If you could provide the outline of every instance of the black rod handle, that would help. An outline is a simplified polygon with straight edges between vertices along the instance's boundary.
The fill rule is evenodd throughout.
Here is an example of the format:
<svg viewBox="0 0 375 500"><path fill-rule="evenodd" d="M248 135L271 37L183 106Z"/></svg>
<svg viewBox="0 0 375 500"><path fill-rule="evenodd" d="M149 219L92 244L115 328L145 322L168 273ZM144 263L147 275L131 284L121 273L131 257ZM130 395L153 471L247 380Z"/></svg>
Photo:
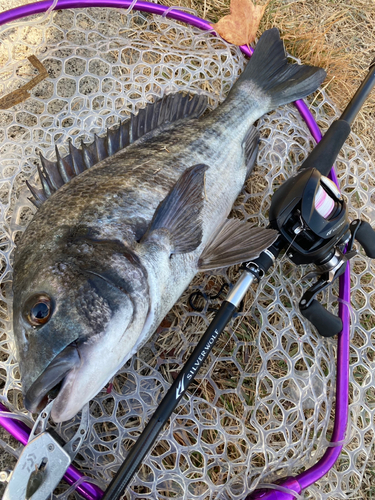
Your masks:
<svg viewBox="0 0 375 500"><path fill-rule="evenodd" d="M143 431L131 449L128 455L108 487L105 492L102 500L118 500L123 494L126 487L137 470L173 411L185 393L189 385L196 375L227 324L233 315L236 308L231 302L224 301L216 315L176 379L168 391Z"/></svg>
<svg viewBox="0 0 375 500"><path fill-rule="evenodd" d="M323 175L327 177L340 151L351 131L350 125L347 122L340 119L332 123L326 133L321 140L315 147L311 153L299 169L315 168Z"/></svg>
<svg viewBox="0 0 375 500"><path fill-rule="evenodd" d="M319 143L317 144L312 152L299 169L316 168L323 176L328 176L331 169L340 151L351 131L351 125L374 86L375 84L375 59L370 65L369 71L367 75L339 119L333 122Z"/></svg>
<svg viewBox="0 0 375 500"><path fill-rule="evenodd" d="M350 125L352 124L360 109L370 93L373 88L375 84L375 58L370 65L368 74L358 89L339 119L346 121Z"/></svg>

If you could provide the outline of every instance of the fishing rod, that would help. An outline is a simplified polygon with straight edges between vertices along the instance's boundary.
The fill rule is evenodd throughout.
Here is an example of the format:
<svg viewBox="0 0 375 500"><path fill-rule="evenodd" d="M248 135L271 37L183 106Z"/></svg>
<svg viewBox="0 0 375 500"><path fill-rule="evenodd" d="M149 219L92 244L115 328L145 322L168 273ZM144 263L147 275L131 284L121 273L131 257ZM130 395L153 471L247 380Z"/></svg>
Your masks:
<svg viewBox="0 0 375 500"><path fill-rule="evenodd" d="M357 219L350 222L346 204L336 185L327 177L341 149L349 135L353 121L375 84L375 59L370 65L368 74L339 119L330 126L325 135L302 165L296 175L284 182L273 195L269 213L270 227L279 231L279 238L257 258L242 265L242 274L221 305L213 320L134 445L105 492L102 500L118 500L154 443L163 427L182 398L223 331L237 309L249 288L254 282L259 283L271 267L282 250L286 248L289 259L296 264L315 264L315 270L304 278L318 277L317 281L303 295L299 304L302 315L311 322L322 336L329 337L339 334L342 329L342 320L327 310L315 297L345 272L347 262L357 253L353 249L354 239L359 242L368 257L375 258L375 232L368 222Z"/></svg>

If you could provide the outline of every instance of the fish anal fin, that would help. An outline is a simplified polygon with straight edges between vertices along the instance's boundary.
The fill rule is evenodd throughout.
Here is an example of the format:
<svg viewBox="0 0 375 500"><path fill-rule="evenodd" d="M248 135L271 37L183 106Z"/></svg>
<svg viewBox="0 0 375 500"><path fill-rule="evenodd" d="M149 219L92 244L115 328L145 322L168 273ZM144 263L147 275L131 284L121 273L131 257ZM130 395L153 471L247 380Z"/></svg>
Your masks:
<svg viewBox="0 0 375 500"><path fill-rule="evenodd" d="M83 171L90 168L99 162L116 153L149 132L168 122L176 121L183 118L198 118L205 110L207 106L207 97L202 95L185 96L181 93L170 94L140 110L137 115L133 115L121 123L118 128L108 130L104 137L95 136L94 141L90 144L81 143L81 149L76 149L70 141L69 148L70 154L62 158L56 149L56 161L51 161L41 157L44 177L40 177L45 200L61 187ZM39 207L43 202L31 192L32 196L31 201Z"/></svg>
<svg viewBox="0 0 375 500"><path fill-rule="evenodd" d="M186 253L194 251L200 244L202 240L202 230L200 216L204 201L204 176L208 166L204 164L197 164L187 169L181 176L166 197L159 205L156 210L148 230L141 241L144 242L160 239L169 238L171 253Z"/></svg>
<svg viewBox="0 0 375 500"><path fill-rule="evenodd" d="M272 244L277 238L279 233L274 230L256 227L249 223L238 219L227 219L221 227L218 232L208 243L201 255L199 261L199 269L200 271L226 267L248 261L258 257L261 252Z"/></svg>

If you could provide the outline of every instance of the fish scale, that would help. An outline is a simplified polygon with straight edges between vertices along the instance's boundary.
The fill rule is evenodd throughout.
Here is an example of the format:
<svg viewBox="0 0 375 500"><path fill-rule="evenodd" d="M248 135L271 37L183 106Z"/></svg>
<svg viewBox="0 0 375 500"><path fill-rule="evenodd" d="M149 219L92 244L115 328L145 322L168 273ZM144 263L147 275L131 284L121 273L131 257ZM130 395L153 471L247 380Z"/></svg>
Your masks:
<svg viewBox="0 0 375 500"><path fill-rule="evenodd" d="M94 397L130 356L145 343L200 269L212 269L251 260L276 239L278 233L227 217L255 162L259 135L252 125L261 115L275 107L305 96L315 90L326 76L320 68L287 64L285 52L277 30L273 29L262 35L253 56L224 103L212 113L201 116L205 108L205 98L171 95L140 111L138 115L80 150L70 147L70 155L63 158L58 154L55 162L42 159L41 180L43 189L31 187L34 202L40 207L25 232L15 254L14 276L14 328L26 407L35 412L44 405L50 391L60 387L52 408L52 419L61 422L75 415L86 401ZM45 315L40 321L33 315L42 301ZM73 158L84 163L86 169L77 175L78 166ZM117 150L113 156L101 157ZM229 234L229 241L222 237Z"/></svg>

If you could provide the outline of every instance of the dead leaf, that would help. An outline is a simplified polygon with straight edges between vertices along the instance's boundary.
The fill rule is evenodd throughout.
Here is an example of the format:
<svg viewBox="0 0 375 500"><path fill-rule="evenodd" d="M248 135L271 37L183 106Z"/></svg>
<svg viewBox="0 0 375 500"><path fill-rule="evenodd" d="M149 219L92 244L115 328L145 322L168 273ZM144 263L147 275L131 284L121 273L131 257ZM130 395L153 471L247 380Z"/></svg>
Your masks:
<svg viewBox="0 0 375 500"><path fill-rule="evenodd" d="M32 55L33 56L27 57L32 65L39 70L39 74L20 88L8 94L0 99L0 109L8 109L13 106L25 100L30 97L29 89L30 90L43 80L48 77L48 73L44 65L40 62L36 56Z"/></svg>
<svg viewBox="0 0 375 500"><path fill-rule="evenodd" d="M260 22L266 8L270 0L269 0L263 5L254 5L252 0L231 0L230 7L230 14L220 19L218 23L214 24L213 27L218 34L227 41L236 45L246 45L252 43L255 39Z"/></svg>

